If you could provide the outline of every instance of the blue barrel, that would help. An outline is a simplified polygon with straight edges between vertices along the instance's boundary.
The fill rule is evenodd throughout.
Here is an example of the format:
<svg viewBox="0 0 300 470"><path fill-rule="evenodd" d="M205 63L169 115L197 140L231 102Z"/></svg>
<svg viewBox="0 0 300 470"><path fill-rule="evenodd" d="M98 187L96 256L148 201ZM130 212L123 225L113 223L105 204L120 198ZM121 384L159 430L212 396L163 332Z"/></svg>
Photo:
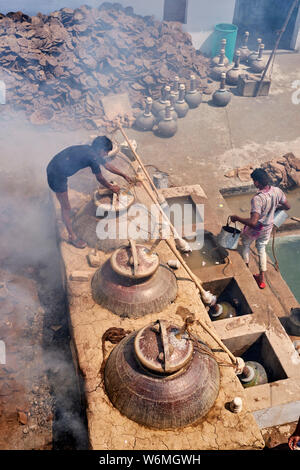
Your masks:
<svg viewBox="0 0 300 470"><path fill-rule="evenodd" d="M215 26L214 37L213 42L212 53L212 57L218 56L220 49L220 44L222 39L224 38L227 40L226 47L226 56L229 60L230 64L233 60L235 51L236 43L238 28L236 25L224 23L220 23Z"/></svg>

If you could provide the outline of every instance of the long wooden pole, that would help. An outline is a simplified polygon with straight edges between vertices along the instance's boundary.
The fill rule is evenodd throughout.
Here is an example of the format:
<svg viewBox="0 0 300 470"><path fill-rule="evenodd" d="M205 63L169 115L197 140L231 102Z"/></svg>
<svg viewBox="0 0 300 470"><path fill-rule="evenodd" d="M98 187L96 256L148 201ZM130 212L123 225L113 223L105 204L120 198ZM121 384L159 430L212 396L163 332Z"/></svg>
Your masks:
<svg viewBox="0 0 300 470"><path fill-rule="evenodd" d="M188 266L176 248L169 239L165 239L166 243L170 249L177 258L187 273L198 289L204 302L209 303L208 294L204 289L200 281L194 274ZM197 319L200 325L217 343L228 355L230 357L234 364L237 364L237 359L212 330L200 319ZM159 197L159 195L151 179L140 158L133 148L127 136L121 126L119 124L119 128L121 132L138 162L142 168L145 175L151 186L154 190L156 195ZM145 190L150 198L158 208L163 217L168 223L172 229L176 234L176 229L172 225L170 221L162 209L159 203L155 198L153 194L144 181L140 180Z"/></svg>
<svg viewBox="0 0 300 470"><path fill-rule="evenodd" d="M160 205L162 198L154 184L141 159L133 147L125 132L120 124L119 123L118 127L126 141L128 145L135 157L142 169L146 178L149 183L151 188L154 192L156 196L157 200L153 199L152 195L151 194L151 198L158 207L164 218L170 227L172 231L174 236L176 239L180 239L178 232L162 209Z"/></svg>
<svg viewBox="0 0 300 470"><path fill-rule="evenodd" d="M185 262L181 255L179 254L178 250L171 246L169 239L165 239L166 242L170 247L191 278L196 285L199 290L201 294L201 295L205 296L206 292L200 282L193 273ZM145 190L151 199L154 203L159 209L162 215L169 221L168 217L166 215L163 211L144 181L140 180Z"/></svg>
<svg viewBox="0 0 300 470"><path fill-rule="evenodd" d="M207 294L200 282L188 266L178 251L169 239L165 239L166 243L170 249L180 262L183 267L196 286L199 290L202 298L208 295ZM197 320L202 327L217 343L229 356L234 363L237 364L237 359L223 343L211 329L200 319ZM144 181L142 181L143 186L150 198L155 202L154 198Z"/></svg>
<svg viewBox="0 0 300 470"><path fill-rule="evenodd" d="M196 285L200 292L201 296L206 303L211 303L208 300L208 293L204 289L201 283L190 269L181 256L178 251L173 249L173 246L172 250L175 254L193 281ZM173 235L178 235L176 230L163 210L151 191L147 186L143 180L140 180L145 190L152 201L158 208L165 221L169 224L170 228L172 229ZM132 147L131 143L128 138L121 125L118 126L131 149L138 162L144 170L145 175L148 181L154 186L152 181L140 158Z"/></svg>
<svg viewBox="0 0 300 470"><path fill-rule="evenodd" d="M172 244L170 240L166 239L165 241L170 249L181 263L184 268L189 275L192 279L202 294L202 290L205 294L206 292L203 288L201 284L197 279L196 277L187 265L181 256L177 251L176 249ZM227 353L234 363L236 363L236 358L211 329L200 319L197 320L204 330L211 335L216 342L221 346L223 350Z"/></svg>
<svg viewBox="0 0 300 470"><path fill-rule="evenodd" d="M155 193L158 199L158 202L161 197L158 192L157 189L154 184L142 161L141 159L133 147L131 143L123 129L120 123L118 127L126 141L130 149L131 150L142 169L152 189Z"/></svg>

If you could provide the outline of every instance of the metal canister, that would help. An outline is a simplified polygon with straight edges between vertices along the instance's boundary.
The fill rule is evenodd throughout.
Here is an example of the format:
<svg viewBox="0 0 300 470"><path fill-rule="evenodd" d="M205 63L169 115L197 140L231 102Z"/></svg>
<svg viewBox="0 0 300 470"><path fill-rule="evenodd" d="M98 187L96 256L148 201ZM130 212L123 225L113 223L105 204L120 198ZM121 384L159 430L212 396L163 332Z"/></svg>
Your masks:
<svg viewBox="0 0 300 470"><path fill-rule="evenodd" d="M153 182L156 188L159 189L164 189L169 187L168 184L168 174L163 172L157 172L153 174Z"/></svg>
<svg viewBox="0 0 300 470"><path fill-rule="evenodd" d="M284 210L277 210L274 215L274 225L278 228L282 225L289 216L288 215Z"/></svg>

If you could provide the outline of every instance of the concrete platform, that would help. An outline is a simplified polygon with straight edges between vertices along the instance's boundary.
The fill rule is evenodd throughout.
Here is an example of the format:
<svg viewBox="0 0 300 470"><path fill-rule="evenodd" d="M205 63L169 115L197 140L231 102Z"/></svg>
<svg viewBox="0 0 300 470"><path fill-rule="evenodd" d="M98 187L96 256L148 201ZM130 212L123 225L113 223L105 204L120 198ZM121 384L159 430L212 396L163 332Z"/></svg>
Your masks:
<svg viewBox="0 0 300 470"><path fill-rule="evenodd" d="M292 340L285 331L280 320L289 316L291 306L298 306L297 301L281 276L272 266L270 261L267 276L268 287L263 291L259 290L252 274L257 268L257 257L252 255L250 270L245 265L238 251L229 251L229 265L221 264L217 266L201 267L200 276L205 288L218 295L218 290L223 289L233 278L243 295L245 301L252 312L230 319L226 319L213 322L214 327L226 346L237 356L241 356L250 346L261 338L263 345L260 358L265 361L266 366L273 369L272 375L274 379L269 383L244 390L247 396L249 408L253 413L260 428L269 427L291 422L297 421L300 415L300 358L293 345ZM222 225L211 208L209 200L199 197L190 185L189 191L194 204L201 203L205 206L205 218L204 229L210 231L214 236L219 233ZM187 187L179 187L161 191L166 198L187 193ZM230 213L225 200L223 204L225 213Z"/></svg>
<svg viewBox="0 0 300 470"><path fill-rule="evenodd" d="M220 391L215 404L206 417L198 423L183 429L162 431L148 429L124 417L113 406L106 395L99 371L102 363L102 336L109 327L120 327L126 330L136 330L159 318L178 324L183 322L175 312L179 305L187 307L208 325L213 328L210 318L200 299L194 284L187 279L183 267L176 271L178 282L178 295L175 301L161 313L147 315L138 319L121 318L95 303L92 298L90 282L69 281L72 271L86 271L92 277L96 269L88 266L87 257L90 249L79 250L62 241L61 246L62 259L65 267L66 288L69 301L70 323L80 371L84 379L87 404L88 427L91 449L158 449L200 449L204 450L215 449L260 449L264 447L264 441L250 409L247 396L232 367L220 365L221 383ZM230 364L230 359L207 333L198 325L193 325L192 331L211 347L219 362ZM244 404L243 411L239 414L233 414L228 408L228 404L236 396L241 396ZM158 249L161 260L165 262L174 256L165 244L161 243ZM81 194L72 191L72 207L80 206L84 200ZM196 199L205 200L201 187L192 187L192 193ZM110 255L99 252L104 262ZM183 193L187 194L187 188L183 188ZM149 203L144 194L143 201ZM107 356L113 345L107 350Z"/></svg>

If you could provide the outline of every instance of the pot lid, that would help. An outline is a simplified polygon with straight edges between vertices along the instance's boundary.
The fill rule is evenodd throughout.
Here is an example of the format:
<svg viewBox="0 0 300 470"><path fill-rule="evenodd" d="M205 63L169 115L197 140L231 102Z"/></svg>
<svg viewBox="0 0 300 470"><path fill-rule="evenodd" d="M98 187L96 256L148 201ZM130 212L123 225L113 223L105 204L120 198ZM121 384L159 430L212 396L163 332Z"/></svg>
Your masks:
<svg viewBox="0 0 300 470"><path fill-rule="evenodd" d="M161 373L168 374L173 373L183 368L191 359L193 352L193 344L186 331L182 331L179 327L172 325L168 325L165 321L159 320L155 323L153 323L140 330L136 336L134 344L136 356L143 366L150 370Z"/></svg>
<svg viewBox="0 0 300 470"><path fill-rule="evenodd" d="M157 254L151 253L149 249L142 245L137 245L134 240L130 240L129 246L124 246L116 250L111 257L110 260L112 268L116 273L124 277L138 279L148 277L155 273L159 266L159 258Z"/></svg>
<svg viewBox="0 0 300 470"><path fill-rule="evenodd" d="M113 193L108 189L99 189L94 192L93 199L96 207L102 209L103 212L109 212L111 213L124 211L128 209L133 204L135 199L133 194L129 191L121 190L119 194Z"/></svg>

